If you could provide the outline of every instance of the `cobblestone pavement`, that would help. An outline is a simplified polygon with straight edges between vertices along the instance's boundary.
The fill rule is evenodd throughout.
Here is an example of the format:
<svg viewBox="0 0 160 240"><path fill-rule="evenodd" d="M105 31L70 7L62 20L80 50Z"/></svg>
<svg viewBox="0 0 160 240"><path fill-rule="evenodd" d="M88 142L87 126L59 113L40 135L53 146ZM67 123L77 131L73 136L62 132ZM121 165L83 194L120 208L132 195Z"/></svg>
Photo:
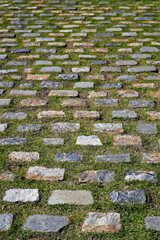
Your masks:
<svg viewBox="0 0 160 240"><path fill-rule="evenodd" d="M0 150L0 183L1 187L0 196L0 240L20 240L83 239L94 240L103 239L118 240L122 239L129 240L160 240L160 190L159 186L160 142L160 77L159 73L160 57L160 4L158 0L130 1L121 2L115 1L80 0L72 1L58 0L54 1L42 0L1 0L0 5Z"/></svg>

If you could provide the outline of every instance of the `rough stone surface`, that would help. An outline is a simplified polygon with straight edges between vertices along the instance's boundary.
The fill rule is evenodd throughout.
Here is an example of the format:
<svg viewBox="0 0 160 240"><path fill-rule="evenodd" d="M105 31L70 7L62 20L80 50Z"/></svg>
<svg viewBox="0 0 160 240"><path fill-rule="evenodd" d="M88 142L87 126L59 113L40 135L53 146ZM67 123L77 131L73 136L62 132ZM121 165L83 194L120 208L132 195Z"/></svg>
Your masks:
<svg viewBox="0 0 160 240"><path fill-rule="evenodd" d="M81 99L66 99L62 101L62 105L66 106L70 106L75 107L85 106L86 102L85 100Z"/></svg>
<svg viewBox="0 0 160 240"><path fill-rule="evenodd" d="M129 110L119 110L117 111L112 111L112 118L137 118L137 113L133 111Z"/></svg>
<svg viewBox="0 0 160 240"><path fill-rule="evenodd" d="M151 107L155 107L155 101L151 100L131 100L129 103L130 107L135 108L140 108Z"/></svg>
<svg viewBox="0 0 160 240"><path fill-rule="evenodd" d="M65 169L55 168L48 168L40 166L36 166L32 167L29 167L29 168L26 174L26 178L30 179L43 180L51 180L49 181L58 180L63 180L64 176Z"/></svg>
<svg viewBox="0 0 160 240"><path fill-rule="evenodd" d="M41 125L39 124L30 124L26 125L20 125L18 128L18 132L23 132L36 131L40 131L41 127Z"/></svg>
<svg viewBox="0 0 160 240"><path fill-rule="evenodd" d="M104 105L108 106L106 105L111 106L117 105L118 101L118 99L95 99L95 105L97 106L99 105L106 106Z"/></svg>
<svg viewBox="0 0 160 240"><path fill-rule="evenodd" d="M112 191L110 194L110 195L112 202L122 204L135 204L133 203L145 204L146 202L146 195L144 190L134 190L130 191Z"/></svg>
<svg viewBox="0 0 160 240"><path fill-rule="evenodd" d="M12 173L0 173L0 180L9 181L13 181L16 175Z"/></svg>
<svg viewBox="0 0 160 240"><path fill-rule="evenodd" d="M18 145L25 144L27 140L25 139L27 138L21 138L16 137L12 138L8 138L0 139L0 145Z"/></svg>
<svg viewBox="0 0 160 240"><path fill-rule="evenodd" d="M85 171L78 174L79 182L85 183L86 182L96 182L103 183L115 181L115 175L114 171L100 170L93 170L89 171Z"/></svg>
<svg viewBox="0 0 160 240"><path fill-rule="evenodd" d="M120 153L120 154L104 155L97 155L95 161L98 162L111 162L115 163L126 162L131 162L131 160L130 153Z"/></svg>
<svg viewBox="0 0 160 240"><path fill-rule="evenodd" d="M13 214L9 213L2 213L4 214L0 214L0 231L5 231L9 230L12 224L13 220Z"/></svg>
<svg viewBox="0 0 160 240"><path fill-rule="evenodd" d="M74 90L52 90L50 91L48 96L62 96L73 97L77 97L78 95L78 91Z"/></svg>
<svg viewBox="0 0 160 240"><path fill-rule="evenodd" d="M154 172L138 171L135 171L131 172L126 172L125 176L125 180L128 181L140 180L141 181L157 181L157 178L155 173Z"/></svg>
<svg viewBox="0 0 160 240"><path fill-rule="evenodd" d="M30 202L39 201L39 194L38 189L11 189L6 191L4 197L3 196L3 201L12 202L28 202L28 201Z"/></svg>
<svg viewBox="0 0 160 240"><path fill-rule="evenodd" d="M141 124L137 125L136 129L139 133L148 134L157 134L157 125L155 124Z"/></svg>
<svg viewBox="0 0 160 240"><path fill-rule="evenodd" d="M74 113L74 117L77 118L96 118L96 119L100 117L100 116L99 112L95 111L77 111Z"/></svg>
<svg viewBox="0 0 160 240"><path fill-rule="evenodd" d="M143 66L139 67L136 67L128 68L128 72L138 73L149 72L156 72L157 70L158 69L154 66Z"/></svg>
<svg viewBox="0 0 160 240"><path fill-rule="evenodd" d="M2 114L2 118L9 119L9 120L12 119L19 119L17 120L25 119L27 116L27 114L23 112L16 112L18 113L12 112L4 112L6 113Z"/></svg>
<svg viewBox="0 0 160 240"><path fill-rule="evenodd" d="M151 120L155 120L160 119L160 112L153 111L149 111L145 113L147 114L149 119Z"/></svg>
<svg viewBox="0 0 160 240"><path fill-rule="evenodd" d="M47 104L48 100L44 100L36 98L35 99L31 98L27 98L29 99L25 99L21 101L21 105L24 106L43 106Z"/></svg>
<svg viewBox="0 0 160 240"><path fill-rule="evenodd" d="M82 231L87 232L103 233L101 232L111 233L118 232L121 228L120 214L115 212L102 213L98 212L91 212L87 214L87 217L86 217L82 226Z"/></svg>
<svg viewBox="0 0 160 240"><path fill-rule="evenodd" d="M122 124L105 123L104 123L96 123L98 124L94 124L94 131L102 132L112 135L112 134L123 133L123 129Z"/></svg>
<svg viewBox="0 0 160 240"><path fill-rule="evenodd" d="M160 163L160 153L143 153L143 161L149 163Z"/></svg>
<svg viewBox="0 0 160 240"><path fill-rule="evenodd" d="M118 135L113 137L114 143L112 143L116 146L128 145L133 146L142 146L142 142L140 137L139 136L125 135L120 136L122 135Z"/></svg>
<svg viewBox="0 0 160 240"><path fill-rule="evenodd" d="M99 146L103 145L98 137L99 136L93 135L89 136L79 136L77 139L76 144L79 145L88 145L95 146Z"/></svg>
<svg viewBox="0 0 160 240"><path fill-rule="evenodd" d="M15 151L11 152L8 156L8 158L10 161L21 162L25 161L26 162L36 161L39 160L40 157L38 152L26 152L18 151Z"/></svg>
<svg viewBox="0 0 160 240"><path fill-rule="evenodd" d="M61 132L74 131L78 131L80 127L80 124L78 123L55 123L51 125L52 129L50 129L54 132Z"/></svg>
<svg viewBox="0 0 160 240"><path fill-rule="evenodd" d="M160 231L160 216L152 216L150 217L146 217L145 220L145 227L148 229L157 230L155 231Z"/></svg>
<svg viewBox="0 0 160 240"><path fill-rule="evenodd" d="M44 118L49 118L60 117L64 117L65 115L66 114L62 111L54 111L50 110L48 111L43 111L38 113L38 117L39 119Z"/></svg>
<svg viewBox="0 0 160 240"><path fill-rule="evenodd" d="M69 224L69 218L66 216L47 215L46 215L30 215L27 219L25 224L24 225L23 229L25 230L29 230L33 232L40 232L44 233L48 232L52 232L56 233L57 232L61 229Z"/></svg>
<svg viewBox="0 0 160 240"><path fill-rule="evenodd" d="M44 138L43 140L43 144L46 145L64 145L64 139L62 138Z"/></svg>
<svg viewBox="0 0 160 240"><path fill-rule="evenodd" d="M74 162L81 161L82 159L82 155L80 153L68 152L69 153L63 152L58 152L56 155L55 159L56 161L69 162Z"/></svg>
<svg viewBox="0 0 160 240"><path fill-rule="evenodd" d="M49 196L48 204L52 205L59 204L71 204L82 205L86 205L93 204L94 202L94 200L92 196L90 191L82 190L73 191L69 190L54 190L51 194L50 198Z"/></svg>

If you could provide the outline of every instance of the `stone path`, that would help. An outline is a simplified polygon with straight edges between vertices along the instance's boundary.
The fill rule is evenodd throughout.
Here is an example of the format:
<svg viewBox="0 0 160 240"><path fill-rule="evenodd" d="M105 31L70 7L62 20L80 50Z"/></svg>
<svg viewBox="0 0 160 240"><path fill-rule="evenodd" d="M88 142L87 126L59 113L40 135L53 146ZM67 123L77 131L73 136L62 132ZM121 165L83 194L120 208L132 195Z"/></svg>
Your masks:
<svg viewBox="0 0 160 240"><path fill-rule="evenodd" d="M1 187L0 196L0 229L3 239L30 240L41 239L124 239L128 240L135 239L159 239L160 223L160 190L159 186L160 160L160 77L159 73L160 55L160 6L159 1L99 1L95 0L85 1L80 0L72 1L59 0L53 1L45 0L1 0L0 5L0 150L0 183Z"/></svg>

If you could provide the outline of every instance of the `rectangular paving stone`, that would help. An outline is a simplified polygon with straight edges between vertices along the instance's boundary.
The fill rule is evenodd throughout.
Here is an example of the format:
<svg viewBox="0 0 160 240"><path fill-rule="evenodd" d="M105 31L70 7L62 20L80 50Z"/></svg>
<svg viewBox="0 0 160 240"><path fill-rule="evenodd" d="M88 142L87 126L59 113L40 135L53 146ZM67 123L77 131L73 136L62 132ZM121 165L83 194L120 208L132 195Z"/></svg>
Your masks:
<svg viewBox="0 0 160 240"><path fill-rule="evenodd" d="M151 120L155 120L160 119L160 112L153 111L149 111L145 113L147 114L149 119Z"/></svg>
<svg viewBox="0 0 160 240"><path fill-rule="evenodd" d="M128 60L123 61L125 60L116 62L116 65L120 66L124 66L137 65L137 61L131 60L126 61Z"/></svg>
<svg viewBox="0 0 160 240"><path fill-rule="evenodd" d="M38 119L44 118L48 118L61 117L65 117L65 113L62 111L57 111L49 110L47 111L43 111L38 113L38 116L37 114Z"/></svg>
<svg viewBox="0 0 160 240"><path fill-rule="evenodd" d="M74 162L81 161L82 159L82 155L80 153L72 152L67 152L69 153L63 152L58 152L56 155L55 159L56 161L69 162Z"/></svg>
<svg viewBox="0 0 160 240"><path fill-rule="evenodd" d="M147 72L157 72L157 68L154 66L142 66L140 67L136 67L128 68L128 72L140 73Z"/></svg>
<svg viewBox="0 0 160 240"><path fill-rule="evenodd" d="M126 172L125 175L125 180L128 181L133 181L137 180L142 181L157 181L157 178L155 173L154 172L140 171L133 171L131 172Z"/></svg>
<svg viewBox="0 0 160 240"><path fill-rule="evenodd" d="M8 70L2 69L4 70L0 70L0 75L5 75L15 73L19 70L15 69L6 69Z"/></svg>
<svg viewBox="0 0 160 240"><path fill-rule="evenodd" d="M42 67L40 70L40 72L62 72L62 68L60 67L55 67L57 66L53 67Z"/></svg>
<svg viewBox="0 0 160 240"><path fill-rule="evenodd" d="M77 74L60 74L56 77L59 79L66 80L78 80L79 79L79 75Z"/></svg>
<svg viewBox="0 0 160 240"><path fill-rule="evenodd" d="M159 52L159 49L156 47L141 47L140 52L151 52L149 53L155 52Z"/></svg>
<svg viewBox="0 0 160 240"><path fill-rule="evenodd" d="M118 99L95 99L95 105L98 106L108 106L106 105L111 106L117 105L118 101Z"/></svg>
<svg viewBox="0 0 160 240"><path fill-rule="evenodd" d="M51 125L51 131L56 132L63 132L74 131L78 131L80 127L80 124L78 123L65 123L61 122L59 123L55 123Z"/></svg>
<svg viewBox="0 0 160 240"><path fill-rule="evenodd" d="M64 145L64 139L62 138L43 138L43 145Z"/></svg>
<svg viewBox="0 0 160 240"><path fill-rule="evenodd" d="M90 70L90 67L74 67L73 69L72 67L72 72L77 73L86 72L90 72L91 68Z"/></svg>
<svg viewBox="0 0 160 240"><path fill-rule="evenodd" d="M13 214L11 213L4 213L0 214L0 231L6 231L10 229L13 221Z"/></svg>
<svg viewBox="0 0 160 240"><path fill-rule="evenodd" d="M18 151L15 151L11 152L8 156L8 160L10 161L21 162L25 161L23 162L28 162L35 161L39 160L40 157L38 152L28 152Z"/></svg>
<svg viewBox="0 0 160 240"><path fill-rule="evenodd" d="M50 58L48 59L55 59L53 60L57 59L61 59L62 60L70 58L69 57L69 55L67 54L63 54L65 55L50 55Z"/></svg>
<svg viewBox="0 0 160 240"><path fill-rule="evenodd" d="M82 226L82 231L84 232L101 233L113 233L118 232L121 228L122 227L120 218L120 214L115 212L102 213L100 212L89 212L86 217Z"/></svg>
<svg viewBox="0 0 160 240"><path fill-rule="evenodd" d="M123 133L123 129L122 124L105 123L96 123L98 124L94 124L94 131L96 131L106 133L110 135L119 133Z"/></svg>
<svg viewBox="0 0 160 240"><path fill-rule="evenodd" d="M132 190L130 191L113 191L110 193L111 201L115 203L124 204L134 204L136 203L141 204L145 204L146 202L146 195L145 190Z"/></svg>
<svg viewBox="0 0 160 240"><path fill-rule="evenodd" d="M22 48L24 49L15 49L11 50L11 53L17 54L22 53L30 53L31 50L26 48Z"/></svg>
<svg viewBox="0 0 160 240"><path fill-rule="evenodd" d="M11 100L12 99L0 99L0 106L6 106L10 104Z"/></svg>
<svg viewBox="0 0 160 240"><path fill-rule="evenodd" d="M69 218L66 216L48 215L30 215L27 219L25 224L24 225L23 229L25 230L29 230L33 232L44 232L42 233L51 232L55 233L57 232L61 229L69 224Z"/></svg>
<svg viewBox="0 0 160 240"><path fill-rule="evenodd" d="M59 82L43 81L40 86L40 87L47 88L61 88L63 85Z"/></svg>
<svg viewBox="0 0 160 240"><path fill-rule="evenodd" d="M89 91L88 94L88 98L94 98L99 97L103 97L107 96L107 92L103 91L96 91L98 92L93 91Z"/></svg>
<svg viewBox="0 0 160 240"><path fill-rule="evenodd" d="M12 173L11 173L3 172L5 173L0 173L0 180L9 181L13 181L16 175Z"/></svg>
<svg viewBox="0 0 160 240"><path fill-rule="evenodd" d="M4 197L3 196L3 201L12 202L30 202L39 201L39 193L38 189L11 189L6 191Z"/></svg>
<svg viewBox="0 0 160 240"><path fill-rule="evenodd" d="M71 106L75 107L84 106L86 105L86 101L82 99L66 99L62 100L62 105L67 106Z"/></svg>
<svg viewBox="0 0 160 240"><path fill-rule="evenodd" d="M71 204L82 205L86 205L93 204L94 202L94 200L90 191L82 190L70 191L72 190L55 190L53 191L52 192L50 198L49 196L48 204L52 205L59 204Z"/></svg>
<svg viewBox="0 0 160 240"><path fill-rule="evenodd" d="M25 144L27 140L25 139L27 138L23 138L16 137L12 138L8 138L0 139L0 145L18 145Z"/></svg>
<svg viewBox="0 0 160 240"><path fill-rule="evenodd" d="M100 170L92 170L88 171L80 172L78 175L79 182L83 183L90 182L94 182L105 183L115 181L115 173L114 171Z"/></svg>
<svg viewBox="0 0 160 240"><path fill-rule="evenodd" d="M76 144L79 145L88 145L95 146L99 146L103 145L100 140L98 136L94 135L89 135L91 136L78 136L77 139Z"/></svg>
<svg viewBox="0 0 160 240"><path fill-rule="evenodd" d="M44 65L52 65L52 61L39 61L41 60L35 62L35 66Z"/></svg>
<svg viewBox="0 0 160 240"><path fill-rule="evenodd" d="M11 90L10 93L10 95L21 96L35 96L37 94L37 90Z"/></svg>
<svg viewBox="0 0 160 240"><path fill-rule="evenodd" d="M47 104L48 102L48 100L44 100L36 98L28 98L21 101L21 103L22 106L43 106Z"/></svg>
<svg viewBox="0 0 160 240"><path fill-rule="evenodd" d="M155 124L138 124L136 127L136 129L139 133L148 134L157 134L157 125Z"/></svg>
<svg viewBox="0 0 160 240"><path fill-rule="evenodd" d="M105 83L103 86L103 87L108 89L113 88L122 88L122 84L120 83Z"/></svg>
<svg viewBox="0 0 160 240"><path fill-rule="evenodd" d="M137 118L137 113L133 111L127 109L125 110L112 111L112 118Z"/></svg>
<svg viewBox="0 0 160 240"><path fill-rule="evenodd" d="M56 168L48 168L40 166L32 166L34 167L30 166L26 174L26 178L30 179L41 180L47 180L51 181L56 180L63 180L64 176L65 169L63 168L64 169Z"/></svg>
<svg viewBox="0 0 160 240"><path fill-rule="evenodd" d="M12 82L0 82L0 87L9 87L10 88L14 86L14 83Z"/></svg>
<svg viewBox="0 0 160 240"><path fill-rule="evenodd" d="M118 96L121 97L128 97L126 98L133 97L139 97L139 93L133 90L119 90L118 92Z"/></svg>
<svg viewBox="0 0 160 240"><path fill-rule="evenodd" d="M27 80L37 80L41 81L48 80L50 76L50 74L42 74L44 75L40 74L28 74L27 76Z"/></svg>
<svg viewBox="0 0 160 240"><path fill-rule="evenodd" d="M117 135L113 137L113 142L114 140L113 144L116 146L121 146L125 145L134 146L142 146L142 141L140 137L139 136L125 135Z"/></svg>
<svg viewBox="0 0 160 240"><path fill-rule="evenodd" d="M23 112L16 112L18 113L12 112L7 112L3 113L1 117L9 120L12 119L16 119L21 120L26 118L27 116L27 114Z"/></svg>
<svg viewBox="0 0 160 240"><path fill-rule="evenodd" d="M103 72L116 72L120 73L121 72L121 68L117 67L112 67L108 66L106 67L102 67L100 71Z"/></svg>
<svg viewBox="0 0 160 240"><path fill-rule="evenodd" d="M51 90L48 95L49 96L62 96L73 97L77 97L78 95L78 91L74 90Z"/></svg>
<svg viewBox="0 0 160 240"><path fill-rule="evenodd" d="M95 161L96 162L111 162L115 163L126 162L131 162L131 160L130 153L121 153L123 154L119 153L121 154L104 155L97 155Z"/></svg>
<svg viewBox="0 0 160 240"><path fill-rule="evenodd" d="M18 126L18 132L23 132L36 131L40 131L41 127L41 125L39 124L28 124L26 125L22 125Z"/></svg>
<svg viewBox="0 0 160 240"><path fill-rule="evenodd" d="M77 118L99 118L100 116L99 112L95 111L77 111L74 113L74 117Z"/></svg>
<svg viewBox="0 0 160 240"><path fill-rule="evenodd" d="M42 37L38 38L36 38L35 41L38 42L47 42L52 41L50 42L55 41L55 38L51 38L47 37L44 38Z"/></svg>
<svg viewBox="0 0 160 240"><path fill-rule="evenodd" d="M150 59L152 57L151 54L131 54L131 58L136 59Z"/></svg>
<svg viewBox="0 0 160 240"><path fill-rule="evenodd" d="M94 82L77 82L74 84L74 88L93 88L94 86Z"/></svg>
<svg viewBox="0 0 160 240"><path fill-rule="evenodd" d="M135 108L140 108L151 107L155 107L155 101L151 100L131 100L129 103L130 107Z"/></svg>
<svg viewBox="0 0 160 240"><path fill-rule="evenodd" d="M160 163L160 153L143 153L143 161L149 163Z"/></svg>
<svg viewBox="0 0 160 240"><path fill-rule="evenodd" d="M146 229L157 230L155 231L160 231L160 216L149 216L151 217L146 217L145 220L145 225Z"/></svg>

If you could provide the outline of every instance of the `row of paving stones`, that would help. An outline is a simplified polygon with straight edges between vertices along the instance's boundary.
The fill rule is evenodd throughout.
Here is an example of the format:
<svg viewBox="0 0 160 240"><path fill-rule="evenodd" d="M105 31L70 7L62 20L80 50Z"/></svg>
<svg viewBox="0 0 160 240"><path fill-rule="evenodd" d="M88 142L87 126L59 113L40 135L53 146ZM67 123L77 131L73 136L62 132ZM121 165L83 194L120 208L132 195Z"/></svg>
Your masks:
<svg viewBox="0 0 160 240"><path fill-rule="evenodd" d="M139 136L131 135L115 135L117 136L113 136L113 145L116 146L139 146L139 147L143 146L143 142ZM102 146L103 144L100 139L97 135L92 135L88 136L83 135L79 136L78 136L76 141L75 143L76 145L89 146ZM17 137L13 137L15 138L6 138L0 139L0 145L22 145L28 142L26 138ZM43 144L46 145L64 145L64 140L62 139L59 140L59 138L55 139L56 138L44 138L43 140Z"/></svg>
<svg viewBox="0 0 160 240"><path fill-rule="evenodd" d="M63 168L48 168L40 166L30 166L26 174L26 178L30 179L41 180L47 180L51 181L56 180L62 180L64 179L65 169ZM106 183L115 181L115 173L114 171L104 170L91 170L89 171L85 171L78 174L78 179L80 183L95 182ZM150 181L157 181L157 176L155 172L139 171L125 172L125 180L128 181L140 180L141 181L145 180ZM0 173L0 180L11 181L13 181L16 175L11 173Z"/></svg>
<svg viewBox="0 0 160 240"><path fill-rule="evenodd" d="M8 161L21 162L34 162L39 160L40 158L40 156L38 152L28 152L16 151L12 151L8 156ZM98 162L111 162L115 163L126 162L132 162L131 156L130 153L119 153L119 154L99 155L96 156L95 161ZM58 152L55 157L55 160L65 162L63 161L70 162L74 162L81 161L84 155L78 152ZM149 163L157 163L160 161L159 156L160 158L160 154L158 153L143 153L143 161Z"/></svg>
<svg viewBox="0 0 160 240"><path fill-rule="evenodd" d="M82 231L85 232L94 232L98 233L105 232L109 232L113 233L114 232L118 232L122 227L120 214L116 212L100 213L102 212L89 212L86 217L82 226ZM23 227L24 230L29 230L35 232L55 232L55 233L69 224L69 219L67 216L47 215L30 215L26 220L26 221ZM13 221L13 215L10 213L3 213L5 214L0 214L0 230L3 231L9 230L11 226ZM159 231L160 229L160 217L158 216L153 216L151 217L147 217L143 220L145 220L145 228L155 230Z"/></svg>
<svg viewBox="0 0 160 240"><path fill-rule="evenodd" d="M93 125L93 130L99 132L103 132L111 135L113 134L122 133L124 132L122 124L106 123L97 123ZM78 131L80 128L80 123L67 123L59 122L61 123L57 123L51 124L51 131L56 132L57 132ZM137 132L145 134L157 134L157 125L155 124L138 124L136 127ZM24 125L19 125L18 128L18 132L19 132L40 131L42 126L41 124L28 124ZM79 115L79 117L85 117L86 113L87 112L75 112L76 116ZM8 124L6 122L5 124L1 124L0 127L1 131L3 131L7 128ZM90 112L89 114L89 118L93 116L95 116L96 117L98 115L97 112Z"/></svg>

